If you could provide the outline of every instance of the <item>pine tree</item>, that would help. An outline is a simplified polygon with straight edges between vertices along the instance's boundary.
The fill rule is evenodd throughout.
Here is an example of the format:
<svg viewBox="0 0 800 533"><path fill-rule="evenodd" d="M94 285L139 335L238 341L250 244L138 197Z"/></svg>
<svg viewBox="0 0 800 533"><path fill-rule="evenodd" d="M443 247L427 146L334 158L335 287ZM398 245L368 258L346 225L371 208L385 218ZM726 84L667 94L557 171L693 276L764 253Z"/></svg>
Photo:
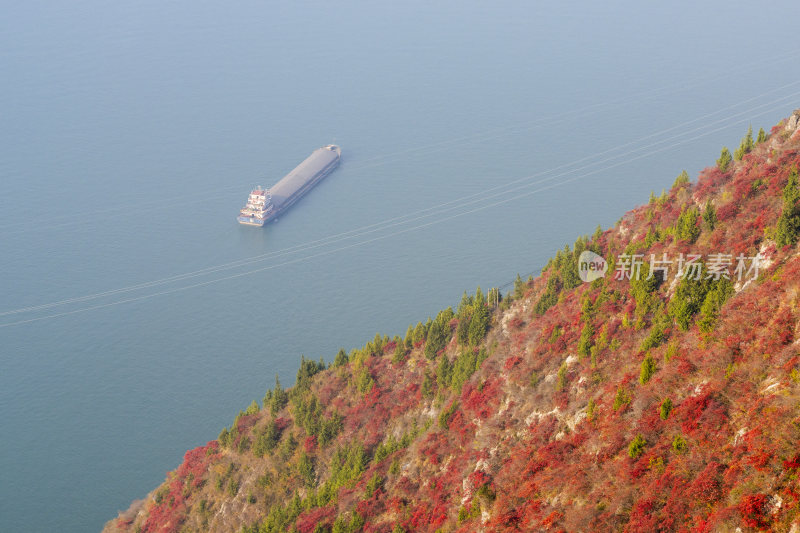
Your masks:
<svg viewBox="0 0 800 533"><path fill-rule="evenodd" d="M343 348L338 351L338 352L334 361L334 367L340 367L346 365L348 362L348 356Z"/></svg>
<svg viewBox="0 0 800 533"><path fill-rule="evenodd" d="M647 383L652 377L656 370L656 365L655 361L649 352L648 352L641 364L639 381L643 385Z"/></svg>
<svg viewBox="0 0 800 533"><path fill-rule="evenodd" d="M477 345L485 336L488 331L489 323L489 314L486 306L484 296L479 286L475 298L473 308L473 313L471 318L468 332L469 342L472 345Z"/></svg>
<svg viewBox="0 0 800 533"><path fill-rule="evenodd" d="M709 199L706 203L705 208L703 214L703 218L709 230L712 231L714 230L717 220L716 212L714 206Z"/></svg>
<svg viewBox="0 0 800 533"><path fill-rule="evenodd" d="M577 349L578 353L583 356L589 356L592 344L592 338L594 334L594 330L591 323L587 322L583 327Z"/></svg>
<svg viewBox="0 0 800 533"><path fill-rule="evenodd" d="M405 358L406 352L404 348L404 343L397 343L392 359L393 363L401 363Z"/></svg>
<svg viewBox="0 0 800 533"><path fill-rule="evenodd" d="M767 137L766 133L763 128L760 128L758 134L756 142L758 144L762 143L766 141Z"/></svg>
<svg viewBox="0 0 800 533"><path fill-rule="evenodd" d="M727 171L729 166L733 159L729 150L727 147L723 147L721 151L720 157L717 161L717 165L719 169L723 173Z"/></svg>
<svg viewBox="0 0 800 533"><path fill-rule="evenodd" d="M665 398L661 404L659 409L660 413L660 419L665 420L668 418L673 406L672 402L670 398Z"/></svg>
<svg viewBox="0 0 800 533"><path fill-rule="evenodd" d="M676 178L674 183L672 187L673 189L681 187L689 184L690 180L689 176L686 170L682 170L682 171Z"/></svg>
<svg viewBox="0 0 800 533"><path fill-rule="evenodd" d="M438 352L446 347L447 343L450 339L451 333L449 323L453 316L452 308L448 308L438 314L436 318L432 323L428 332L426 344L424 352L427 358L431 359L435 358Z"/></svg>
<svg viewBox="0 0 800 533"><path fill-rule="evenodd" d="M466 291L464 291L462 298L457 308L456 315L459 319L469 316L472 310L473 301L472 297L468 295Z"/></svg>
<svg viewBox="0 0 800 533"><path fill-rule="evenodd" d="M734 158L738 161L742 159L745 154L749 153L752 149L754 145L752 134L752 126L750 126L746 135L741 141L740 145L734 153Z"/></svg>
<svg viewBox="0 0 800 533"><path fill-rule="evenodd" d="M787 184L783 190L783 209L776 226L775 239L778 246L794 245L797 241L800 230L800 206L797 204L800 199L800 190L798 187L798 174L795 167L790 174Z"/></svg>
<svg viewBox="0 0 800 533"><path fill-rule="evenodd" d="M270 412L273 417L288 404L288 394L282 387L277 373L275 379L276 383L272 393L272 397L270 403Z"/></svg>
<svg viewBox="0 0 800 533"><path fill-rule="evenodd" d="M692 207L688 209L682 209L675 226L675 237L678 239L683 239L690 243L694 243L699 236L700 232L700 229L697 224L697 219L699 214L696 208Z"/></svg>
<svg viewBox="0 0 800 533"><path fill-rule="evenodd" d="M414 330L413 339L413 344L418 344L424 341L427 335L427 331L424 325L420 322L418 322Z"/></svg>
<svg viewBox="0 0 800 533"><path fill-rule="evenodd" d="M526 288L524 283L519 273L518 273L516 278L514 282L514 298L517 299L521 298L524 294Z"/></svg>

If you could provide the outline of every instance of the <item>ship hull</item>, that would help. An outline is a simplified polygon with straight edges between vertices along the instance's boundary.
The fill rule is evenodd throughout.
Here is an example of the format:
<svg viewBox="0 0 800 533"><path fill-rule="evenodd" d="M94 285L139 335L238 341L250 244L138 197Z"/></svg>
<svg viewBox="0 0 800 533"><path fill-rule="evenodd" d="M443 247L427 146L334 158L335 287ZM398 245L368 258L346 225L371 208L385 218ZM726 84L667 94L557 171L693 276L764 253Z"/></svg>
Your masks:
<svg viewBox="0 0 800 533"><path fill-rule="evenodd" d="M266 219L260 219L248 217L243 217L241 216L236 218L240 224L247 225L262 227L265 225L268 220Z"/></svg>
<svg viewBox="0 0 800 533"><path fill-rule="evenodd" d="M339 165L341 150L337 145L330 145L314 151L310 156L283 178L270 189L273 207L270 213L262 220L244 216L239 216L237 221L246 225L263 226L267 223L276 219L296 203L315 186Z"/></svg>

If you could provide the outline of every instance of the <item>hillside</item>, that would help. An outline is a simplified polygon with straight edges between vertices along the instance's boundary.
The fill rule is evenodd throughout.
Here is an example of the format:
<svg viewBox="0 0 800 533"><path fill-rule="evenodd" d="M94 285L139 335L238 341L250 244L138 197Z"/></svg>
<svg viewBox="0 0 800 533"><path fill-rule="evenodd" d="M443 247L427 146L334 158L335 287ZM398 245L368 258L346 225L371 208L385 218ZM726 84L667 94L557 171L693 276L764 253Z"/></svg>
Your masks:
<svg viewBox="0 0 800 533"><path fill-rule="evenodd" d="M536 280L518 280L511 294L465 294L461 304L409 329L404 337L377 336L361 348L336 354L332 364L302 359L293 388L277 385L235 418L233 424L207 445L187 452L183 463L157 489L106 525L105 532L243 531L247 532L556 531L800 531L800 332L797 327L800 299L800 189L797 176L800 165L800 111L765 133L745 137L734 154L724 149L716 165L703 170L694 185L683 172L668 191L626 214L613 228L582 238L557 253ZM586 284L578 278L578 256L589 249L609 262L606 276ZM634 276L640 259L642 276Z"/></svg>

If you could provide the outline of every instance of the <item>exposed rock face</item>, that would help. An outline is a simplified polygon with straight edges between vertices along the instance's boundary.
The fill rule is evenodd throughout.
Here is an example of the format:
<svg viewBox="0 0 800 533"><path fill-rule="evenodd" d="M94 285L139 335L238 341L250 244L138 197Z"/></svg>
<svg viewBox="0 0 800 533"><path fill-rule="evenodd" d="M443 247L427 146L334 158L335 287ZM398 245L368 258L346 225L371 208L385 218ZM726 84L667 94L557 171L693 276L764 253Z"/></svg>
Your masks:
<svg viewBox="0 0 800 533"><path fill-rule="evenodd" d="M796 131L800 125L800 109L796 109L790 117L789 117L785 126L785 130L792 132Z"/></svg>

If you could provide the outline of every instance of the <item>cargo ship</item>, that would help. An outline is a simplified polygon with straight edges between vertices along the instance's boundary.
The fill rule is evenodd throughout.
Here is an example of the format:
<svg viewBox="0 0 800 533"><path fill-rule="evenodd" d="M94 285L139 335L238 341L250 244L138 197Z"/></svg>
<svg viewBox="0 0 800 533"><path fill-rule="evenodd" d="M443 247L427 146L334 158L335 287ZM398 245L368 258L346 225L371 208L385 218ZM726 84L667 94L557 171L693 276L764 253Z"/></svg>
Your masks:
<svg viewBox="0 0 800 533"><path fill-rule="evenodd" d="M237 219L241 224L257 226L263 226L268 222L275 219L289 208L332 171L336 168L340 160L341 150L339 146L331 144L317 149L307 158L272 187L268 189L258 186L250 193L246 205L241 209Z"/></svg>

